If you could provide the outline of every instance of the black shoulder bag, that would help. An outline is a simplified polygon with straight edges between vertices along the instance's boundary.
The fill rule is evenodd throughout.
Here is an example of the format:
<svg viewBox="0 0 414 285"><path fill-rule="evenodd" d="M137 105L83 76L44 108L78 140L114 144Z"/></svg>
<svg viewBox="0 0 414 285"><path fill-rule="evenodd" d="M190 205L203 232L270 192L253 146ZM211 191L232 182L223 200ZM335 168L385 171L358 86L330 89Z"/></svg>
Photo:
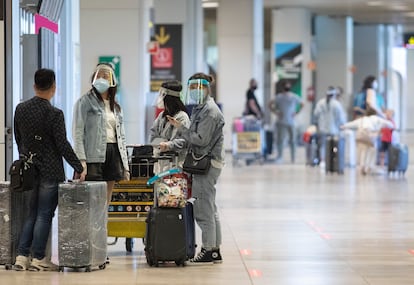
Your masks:
<svg viewBox="0 0 414 285"><path fill-rule="evenodd" d="M190 149L186 156L185 160L182 167L185 172L193 174L203 175L207 174L211 166L212 153L211 155L211 153L215 146L218 142L220 138L220 135L219 137L214 144L208 153L203 155L198 155L193 152L191 148Z"/></svg>
<svg viewBox="0 0 414 285"><path fill-rule="evenodd" d="M10 177L10 190L17 192L29 191L34 189L36 173L34 164L33 159L36 154L29 151L27 154L20 154L19 159L14 161L11 166L9 171ZM43 140L43 136L35 135L33 137L35 143L33 144L37 145L37 150L39 150L41 146L41 141ZM46 115L42 122L46 122ZM43 126L42 130L43 134L44 132Z"/></svg>

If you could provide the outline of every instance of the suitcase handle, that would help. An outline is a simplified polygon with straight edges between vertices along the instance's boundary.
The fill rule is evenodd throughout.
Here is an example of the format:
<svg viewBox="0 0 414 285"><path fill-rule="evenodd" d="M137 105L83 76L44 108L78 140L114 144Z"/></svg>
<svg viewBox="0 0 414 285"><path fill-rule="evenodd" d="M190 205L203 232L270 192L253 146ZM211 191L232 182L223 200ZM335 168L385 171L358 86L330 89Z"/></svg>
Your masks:
<svg viewBox="0 0 414 285"><path fill-rule="evenodd" d="M182 172L181 169L177 168L173 168L166 171L164 171L154 176L147 181L147 185L151 185L157 181L158 180L166 176L168 176L174 174L180 173Z"/></svg>

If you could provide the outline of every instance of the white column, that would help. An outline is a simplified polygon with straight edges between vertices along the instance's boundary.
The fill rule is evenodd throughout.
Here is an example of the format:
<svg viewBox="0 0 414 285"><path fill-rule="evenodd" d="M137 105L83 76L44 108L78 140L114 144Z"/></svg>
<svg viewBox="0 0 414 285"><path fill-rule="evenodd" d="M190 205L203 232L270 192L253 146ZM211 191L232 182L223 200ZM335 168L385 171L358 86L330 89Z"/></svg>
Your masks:
<svg viewBox="0 0 414 285"><path fill-rule="evenodd" d="M217 32L218 60L217 101L222 103L226 125L224 130L225 144L225 149L231 149L231 127L233 118L241 115L244 109L246 97L246 92L249 86L249 80L254 77L258 82L258 89L255 93L258 100L262 107L265 108L263 97L263 70L264 66L263 59L263 0L223 0L219 2L217 14Z"/></svg>
<svg viewBox="0 0 414 285"><path fill-rule="evenodd" d="M295 8L272 10L272 35L271 58L271 70L272 78L271 82L272 97L275 92L275 84L278 80L275 75L275 43L300 43L302 46L302 68L301 72L302 80L302 97L305 103L304 107L297 117L296 123L299 129L304 129L309 125L311 116L312 103L305 101L306 89L312 85L312 76L311 71L307 68L307 64L311 59L311 13L305 9Z"/></svg>
<svg viewBox="0 0 414 285"><path fill-rule="evenodd" d="M353 58L353 21L350 17L340 18L334 18L326 16L317 16L315 26L317 53L316 61L317 65L316 86L318 99L324 97L326 91L329 86L341 86L344 90L344 97L342 102L345 109L348 109L354 90L352 83L353 73L352 74Z"/></svg>

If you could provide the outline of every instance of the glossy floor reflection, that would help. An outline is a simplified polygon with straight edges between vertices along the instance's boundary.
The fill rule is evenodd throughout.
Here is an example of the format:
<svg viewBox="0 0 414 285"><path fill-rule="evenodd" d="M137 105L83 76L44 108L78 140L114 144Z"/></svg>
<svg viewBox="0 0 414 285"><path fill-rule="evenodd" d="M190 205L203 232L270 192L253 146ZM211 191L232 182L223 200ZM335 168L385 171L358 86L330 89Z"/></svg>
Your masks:
<svg viewBox="0 0 414 285"><path fill-rule="evenodd" d="M86 284L115 284L119 285L142 284L238 284L327 285L382 285L413 284L414 276L414 168L412 162L404 178L377 176L361 176L356 169L346 169L345 175L327 175L317 167L311 168L304 166L304 149L299 147L298 152L302 159L294 165L269 163L232 167L230 154L218 186L218 200L221 216L224 241L222 247L224 264L193 267L178 267L174 265L150 269L146 263L141 240L136 240L132 254L126 254L124 239L120 239L116 245L109 247L110 265L104 270L88 273L67 271L63 273L31 272L17 272L0 269L0 285L29 284L73 285ZM405 136L406 141L414 142L409 136Z"/></svg>

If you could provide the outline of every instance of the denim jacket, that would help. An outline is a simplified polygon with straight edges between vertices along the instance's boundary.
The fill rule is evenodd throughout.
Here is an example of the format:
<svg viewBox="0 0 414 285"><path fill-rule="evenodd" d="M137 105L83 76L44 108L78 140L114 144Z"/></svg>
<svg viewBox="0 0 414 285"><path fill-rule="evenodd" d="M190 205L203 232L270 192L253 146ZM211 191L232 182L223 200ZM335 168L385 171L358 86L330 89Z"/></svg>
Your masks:
<svg viewBox="0 0 414 285"><path fill-rule="evenodd" d="M212 157L212 166L216 168L222 168L224 164L224 149L223 145L224 137L223 132L224 122L224 118L222 113L212 98L210 96L204 104L194 107L190 120L191 120L191 124L189 128L182 126L180 126L179 130L184 138L187 140L190 149L197 155L204 155L211 151Z"/></svg>
<svg viewBox="0 0 414 285"><path fill-rule="evenodd" d="M80 160L86 160L87 163L101 163L105 162L107 141L106 124L106 115L104 102L100 101L92 89L79 98L74 107L73 127L74 149L76 154ZM129 170L127 155L125 134L122 111L117 111L115 108L116 128L116 135L118 147L121 157L124 169Z"/></svg>

